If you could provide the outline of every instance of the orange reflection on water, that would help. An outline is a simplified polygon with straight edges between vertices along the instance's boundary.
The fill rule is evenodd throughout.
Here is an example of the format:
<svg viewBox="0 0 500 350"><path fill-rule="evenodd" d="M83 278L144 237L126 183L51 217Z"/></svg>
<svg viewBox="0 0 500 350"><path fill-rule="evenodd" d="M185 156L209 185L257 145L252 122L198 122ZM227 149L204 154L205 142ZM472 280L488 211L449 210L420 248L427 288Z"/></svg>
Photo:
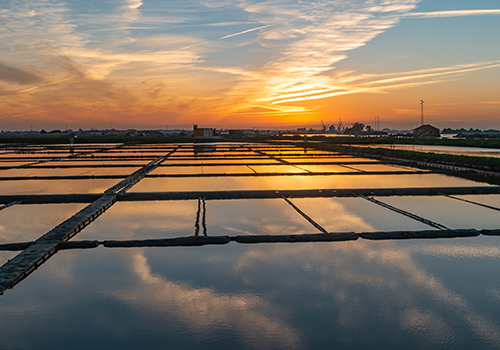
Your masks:
<svg viewBox="0 0 500 350"><path fill-rule="evenodd" d="M245 190L288 190L321 189L362 188L388 188L411 187L444 187L467 186L484 186L485 184L439 174L428 174L422 175L415 174L411 175L362 175L348 176L344 175L312 176L269 177L245 178L226 177L222 178L179 178L157 179L146 178L132 188L129 192L187 191Z"/></svg>
<svg viewBox="0 0 500 350"><path fill-rule="evenodd" d="M27 168L4 170L0 172L0 179L3 177L26 176L66 176L89 175L123 175L127 176L140 168L134 167L126 167L98 168L100 167L92 168L58 168L54 169L46 168L29 167Z"/></svg>
<svg viewBox="0 0 500 350"><path fill-rule="evenodd" d="M347 163L356 162L371 162L376 163L379 161L374 159L359 158L355 158L351 156L347 156L341 155L343 156L327 157L319 157L315 158L301 157L289 158L283 157L282 160L292 163L312 162L319 163L326 163L333 162L346 163L346 165L351 165Z"/></svg>
<svg viewBox="0 0 500 350"><path fill-rule="evenodd" d="M11 243L33 241L40 237L47 232L86 206L86 204L76 203L70 204L45 204L23 205L15 205L7 208L0 211L0 243Z"/></svg>
<svg viewBox="0 0 500 350"><path fill-rule="evenodd" d="M4 195L33 194L61 194L84 193L101 193L118 182L119 180L114 179L108 180L101 180L97 179L95 180L37 180L15 181L0 181L0 192Z"/></svg>

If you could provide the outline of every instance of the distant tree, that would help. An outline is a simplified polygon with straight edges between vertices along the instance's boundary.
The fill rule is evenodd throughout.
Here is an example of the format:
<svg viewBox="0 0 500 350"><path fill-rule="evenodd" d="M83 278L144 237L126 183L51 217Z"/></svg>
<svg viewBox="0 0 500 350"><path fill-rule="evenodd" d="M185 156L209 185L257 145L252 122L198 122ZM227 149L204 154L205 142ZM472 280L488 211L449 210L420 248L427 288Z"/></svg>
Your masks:
<svg viewBox="0 0 500 350"><path fill-rule="evenodd" d="M357 135L361 133L364 129L365 128L365 124L358 122L354 122L350 128L346 128L344 133L346 134Z"/></svg>
<svg viewBox="0 0 500 350"><path fill-rule="evenodd" d="M43 128L40 132L40 134L47 134L47 133Z"/></svg>

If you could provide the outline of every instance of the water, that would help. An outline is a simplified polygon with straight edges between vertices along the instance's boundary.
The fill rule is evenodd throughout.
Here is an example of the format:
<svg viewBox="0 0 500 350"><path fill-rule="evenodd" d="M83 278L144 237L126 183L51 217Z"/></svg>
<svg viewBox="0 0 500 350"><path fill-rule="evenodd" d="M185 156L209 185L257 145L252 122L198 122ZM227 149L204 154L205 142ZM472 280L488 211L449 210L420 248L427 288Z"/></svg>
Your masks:
<svg viewBox="0 0 500 350"><path fill-rule="evenodd" d="M447 348L491 349L497 347L500 337L498 325L500 297L498 263L500 252L497 239L486 237L443 241L393 242L349 242L330 244L281 244L192 248L146 249L105 249L62 251L35 274L2 297L1 329L9 331L2 334L2 344L7 348L73 348L77 349L118 347L123 349L168 347L174 349L199 348L328 349L334 347L363 349L377 347L390 349Z"/></svg>
<svg viewBox="0 0 500 350"><path fill-rule="evenodd" d="M466 147L452 146L430 145L404 145L392 144L390 145L356 145L356 147L386 148L392 149L396 149L420 152L431 153L436 153L456 155L476 156L485 157L491 157L500 158L500 149L492 148Z"/></svg>
<svg viewBox="0 0 500 350"><path fill-rule="evenodd" d="M174 191L225 191L238 189L242 190L293 190L347 188L376 188L423 187L483 186L487 184L460 179L438 174L420 175L411 174L409 175L393 175L389 177L385 175L363 175L349 176L341 175L309 176L267 177L241 178L237 177L201 178L146 178L128 192L151 192Z"/></svg>
<svg viewBox="0 0 500 350"><path fill-rule="evenodd" d="M164 348L175 349L329 349L334 348L357 349L381 348L386 349L491 349L500 347L500 237L479 236L471 238L370 241L363 239L347 242L243 244L232 242L223 246L77 249L60 251L19 284L0 297L0 349L110 349ZM202 190L358 188L440 186L486 186L482 183L437 174L418 175L292 176L285 177L145 178L129 191L185 191ZM179 237L194 235L198 200L118 202L71 240L120 240ZM208 235L307 234L321 232L283 199L206 200L206 225ZM359 198L289 198L293 203L328 232L371 232L391 230L434 230L426 224ZM377 197L381 201L452 228L500 228L498 211L442 196L416 196L412 197ZM82 208L85 204L45 204L41 205L16 205L0 211L0 244L34 240ZM47 187L42 193L100 193L120 180L32 180L28 181L0 181L3 193L34 193L36 188ZM254 172L245 166L204 166L200 164L193 167L158 167L153 174ZM134 167L54 170L54 175L99 169L98 174L132 173ZM500 208L500 195L469 195L455 197ZM351 165L360 171L405 170L412 169L374 163ZM270 160L269 165L253 166L257 171L296 172L296 168ZM303 165L308 171L349 170L337 165ZM16 169L8 172L25 176L30 171L50 173L51 169ZM0 252L2 263L15 256L17 252Z"/></svg>

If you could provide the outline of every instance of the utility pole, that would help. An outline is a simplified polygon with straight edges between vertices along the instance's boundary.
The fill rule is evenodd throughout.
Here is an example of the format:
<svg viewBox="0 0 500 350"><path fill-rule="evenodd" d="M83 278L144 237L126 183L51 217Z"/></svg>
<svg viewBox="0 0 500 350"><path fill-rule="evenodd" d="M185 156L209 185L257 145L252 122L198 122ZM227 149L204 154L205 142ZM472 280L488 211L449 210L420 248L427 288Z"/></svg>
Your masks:
<svg viewBox="0 0 500 350"><path fill-rule="evenodd" d="M421 125L425 124L424 123L424 101L422 100L420 101L421 107Z"/></svg>

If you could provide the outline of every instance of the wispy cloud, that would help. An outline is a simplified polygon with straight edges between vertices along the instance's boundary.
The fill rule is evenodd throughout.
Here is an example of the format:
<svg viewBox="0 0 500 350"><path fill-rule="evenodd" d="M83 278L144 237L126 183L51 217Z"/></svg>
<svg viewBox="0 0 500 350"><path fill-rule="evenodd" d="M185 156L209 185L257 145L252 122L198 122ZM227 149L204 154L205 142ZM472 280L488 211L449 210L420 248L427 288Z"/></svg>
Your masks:
<svg viewBox="0 0 500 350"><path fill-rule="evenodd" d="M500 101L483 101L480 103L485 104L500 105Z"/></svg>
<svg viewBox="0 0 500 350"><path fill-rule="evenodd" d="M403 17L414 18L432 18L455 17L469 16L490 15L500 15L500 9L487 9L483 10L460 10L446 11L424 12L414 12L406 13Z"/></svg>
<svg viewBox="0 0 500 350"><path fill-rule="evenodd" d="M6 98L0 99L4 115L15 112L18 116L20 108L30 114L35 110L53 111L71 110L70 103L85 106L86 113L117 108L114 114L130 116L131 110L137 115L142 111L152 117L167 111L169 115L215 118L230 116L284 116L288 114L313 115L315 107L307 102L355 93L384 93L414 86L433 84L456 78L457 76L496 67L498 63L454 66L385 74L337 69L341 61L346 60L352 51L365 45L405 19L497 15L500 9L415 12L420 0L294 1L294 0L241 0L169 1L168 7L139 0L120 0L108 4L90 0L85 7L77 2L10 0L0 12L0 18L3 21L0 34L0 94L11 99L7 105ZM99 85L101 93L105 86L111 90L117 88L129 97L126 108L120 108L121 99L111 91L104 94L118 99L109 102L108 109L97 95L76 88L78 79L84 82L81 86ZM53 110L55 103L45 106L47 96L58 102L57 110ZM75 70L66 65L71 62L78 68ZM82 95L89 100L82 102ZM27 95L32 103L27 104ZM150 92L153 85L155 93Z"/></svg>
<svg viewBox="0 0 500 350"><path fill-rule="evenodd" d="M472 64L458 65L417 71L393 73L386 76L393 76L380 79L383 75L362 75L358 77L351 77L349 83L340 84L329 89L303 91L298 93L282 95L271 99L275 104L311 100L326 98L343 95L358 93L378 93L386 91L390 89L396 89L412 87L443 82L442 78L446 76L459 75L475 71L500 67L500 61L491 63L481 62ZM355 80L363 80L358 83L354 83ZM415 82L399 83L413 80Z"/></svg>
<svg viewBox="0 0 500 350"><path fill-rule="evenodd" d="M43 79L37 75L18 68L12 67L9 66L0 62L0 80L16 83L22 85L37 83Z"/></svg>

